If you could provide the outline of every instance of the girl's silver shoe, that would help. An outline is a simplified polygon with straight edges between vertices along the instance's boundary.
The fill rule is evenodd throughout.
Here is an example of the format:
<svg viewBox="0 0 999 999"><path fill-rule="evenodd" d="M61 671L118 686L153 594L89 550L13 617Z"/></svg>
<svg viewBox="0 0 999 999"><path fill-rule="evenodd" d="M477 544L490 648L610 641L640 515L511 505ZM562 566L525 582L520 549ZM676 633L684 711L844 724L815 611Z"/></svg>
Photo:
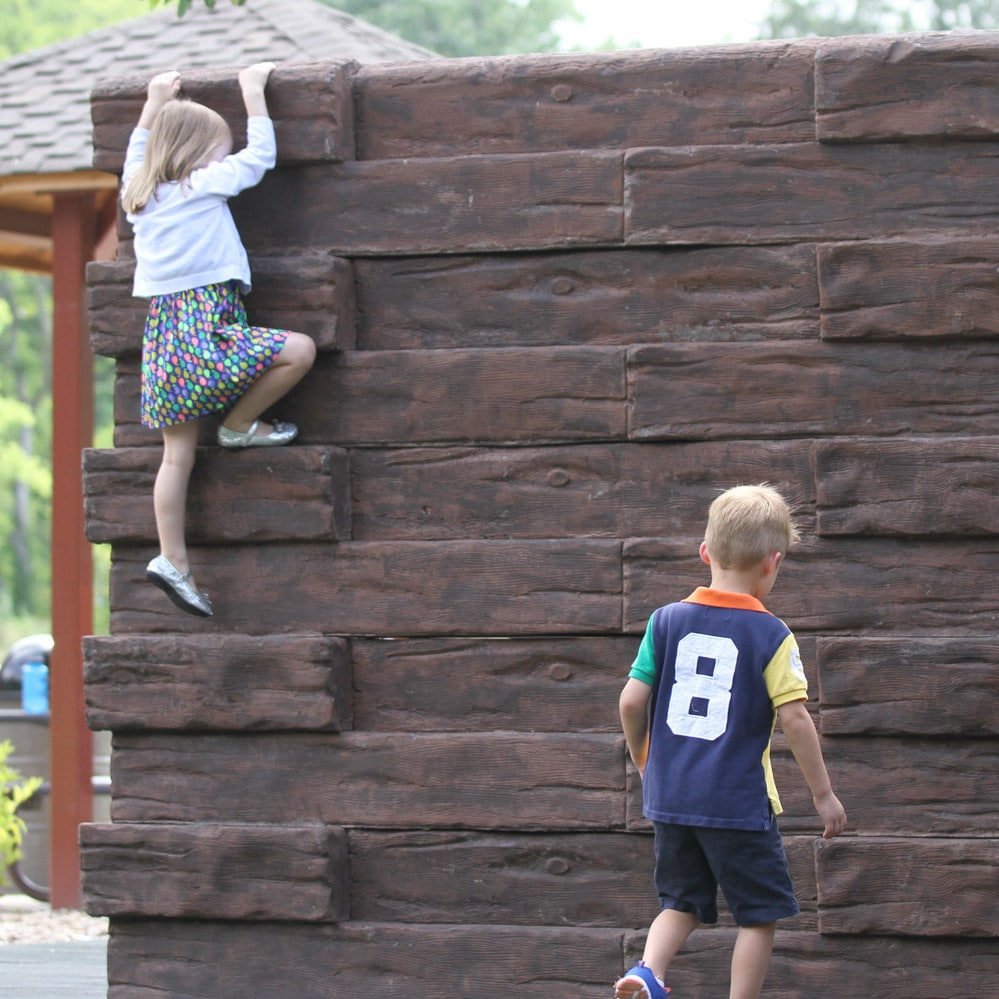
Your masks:
<svg viewBox="0 0 999 999"><path fill-rule="evenodd" d="M183 575L164 555L159 555L148 563L146 571L147 579L165 592L175 605L188 613L204 617L213 617L213 610L209 598L195 586L191 572Z"/></svg>
<svg viewBox="0 0 999 999"><path fill-rule="evenodd" d="M220 447L231 449L238 449L250 447L282 446L294 440L298 432L297 426L291 423L274 421L271 431L267 434L256 434L260 422L255 420L246 433L242 433L230 429L221 424L218 429L217 440Z"/></svg>

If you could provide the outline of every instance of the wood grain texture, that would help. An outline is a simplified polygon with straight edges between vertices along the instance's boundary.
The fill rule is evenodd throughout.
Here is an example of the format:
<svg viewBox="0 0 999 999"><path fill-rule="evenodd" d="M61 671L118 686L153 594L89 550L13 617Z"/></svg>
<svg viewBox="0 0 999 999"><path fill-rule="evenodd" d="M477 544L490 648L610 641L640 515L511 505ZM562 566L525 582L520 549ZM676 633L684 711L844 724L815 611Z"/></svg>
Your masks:
<svg viewBox="0 0 999 999"><path fill-rule="evenodd" d="M443 254L620 245L623 233L623 187L622 152L567 151L543 154L349 162L327 166L290 167L270 172L257 187L243 192L232 208L248 251L266 257L287 244L287 232L295 232L295 243L301 250L342 256Z"/></svg>
<svg viewBox="0 0 999 999"><path fill-rule="evenodd" d="M993 79L999 59L999 48L993 35L973 31L825 40L815 54L816 135L821 142L881 142L924 138L981 139L999 135L999 112L993 98Z"/></svg>
<svg viewBox="0 0 999 999"><path fill-rule="evenodd" d="M916 852L910 839L898 837L857 837L819 842L816 846L816 862L819 875L819 926L822 933L856 936L865 934L912 937L943 936L999 938L999 911L996 906L999 839L922 839Z"/></svg>
<svg viewBox="0 0 999 999"><path fill-rule="evenodd" d="M928 351L917 344L851 344L807 341L795 343L729 344L722 353L714 345L686 344L636 347L629 352L630 436L636 439L684 439L855 436L923 434L967 434L972 427L982 434L999 412L999 393L992 373L999 357L999 345L989 341L948 344L946 351Z"/></svg>
<svg viewBox="0 0 999 999"><path fill-rule="evenodd" d="M351 661L348 644L345 640L317 635L251 636L221 633L214 635L190 636L185 634L92 636L84 639L84 666L88 724L95 730L253 731L268 730L343 730L352 727Z"/></svg>
<svg viewBox="0 0 999 999"><path fill-rule="evenodd" d="M817 318L815 251L810 247L796 247L612 250L582 250L566 253L358 259L355 264L359 318L358 345L367 350L618 344L682 340L713 341L801 338L814 334Z"/></svg>
<svg viewBox="0 0 999 999"><path fill-rule="evenodd" d="M755 244L911 237L913 230L932 235L991 236L999 216L999 197L993 184L999 145L988 141L967 146L963 153L961 171L952 170L952 150L941 144L915 145L821 145L815 143L632 150L625 157L626 221L625 242L630 246L657 244Z"/></svg>
<svg viewBox="0 0 999 999"><path fill-rule="evenodd" d="M487 448L422 447L352 451L353 535L356 540L459 538L618 538L632 536L685 536L703 529L707 495L718 485L720 468L731 482L766 481L778 474L782 488L795 498L797 507L811 508L814 483L812 441L714 441L702 443L624 443L543 447Z"/></svg>
<svg viewBox="0 0 999 999"><path fill-rule="evenodd" d="M196 580L212 596L215 619L183 618L184 630L194 634L222 631L268 634L305 632L392 637L443 635L552 635L617 633L621 623L621 548L617 541L591 540L568 545L560 541L463 541L247 545L191 550ZM112 625L113 632L166 632L178 630L178 612L157 588L145 582L143 571L154 549L122 549L114 555L111 577ZM279 600L274 594L273 580L281 580Z"/></svg>
<svg viewBox="0 0 999 999"><path fill-rule="evenodd" d="M406 924L443 923L529 925L618 926L621 913L640 899L651 912L656 902L651 886L653 857L650 836L593 834L540 835L424 832L361 832L351 835L352 919Z"/></svg>
<svg viewBox="0 0 999 999"><path fill-rule="evenodd" d="M290 540L327 542L351 538L348 454L339 448L303 447L226 451L216 446L199 449L189 486L188 509L198 514L189 518L188 542L239 543ZM97 543L153 543L157 539L153 503L153 487L162 453L160 448L87 449L84 453L84 497L88 540Z"/></svg>
<svg viewBox="0 0 999 999"><path fill-rule="evenodd" d="M946 437L860 438L815 444L816 530L823 536L865 535L869 536L960 537L990 536L999 533L999 516L994 499L999 488L999 440L992 437Z"/></svg>
<svg viewBox="0 0 999 999"><path fill-rule="evenodd" d="M83 824L80 831L83 886L88 911L95 915L184 919L230 919L244 921L340 921L349 917L349 861L346 831L321 825L234 825L199 823L143 825L115 824Z"/></svg>
<svg viewBox="0 0 999 999"><path fill-rule="evenodd" d="M466 994L488 999L537 996L539 989L592 999L607 995L609 984L623 972L621 933L592 928L439 925L435 926L350 922L339 926L191 922L117 919L109 947L109 999L162 999L163 995L241 999L251 995L322 999L363 994L376 988L379 999L447 999Z"/></svg>
<svg viewBox="0 0 999 999"><path fill-rule="evenodd" d="M545 55L465 60L445 65L437 63L361 67L356 76L358 159L420 158L460 155L487 155L579 149L612 149L661 144L785 142L811 138L814 128L812 63L817 42L807 39L755 46L734 60L726 49L708 47L683 50Z"/></svg>
<svg viewBox="0 0 999 999"><path fill-rule="evenodd" d="M112 822L300 822L394 828L565 830L624 829L624 756L621 738L602 734L455 733L415 734L353 732L337 734L246 734L239 738L196 734L117 735L112 766L113 787L111 812Z"/></svg>
<svg viewBox="0 0 999 999"><path fill-rule="evenodd" d="M545 732L618 732L617 701L638 644L632 636L595 636L590 638L486 639L411 639L402 641L352 640L354 724L358 730L373 732L483 732L499 730Z"/></svg>
<svg viewBox="0 0 999 999"><path fill-rule="evenodd" d="M937 238L824 244L816 246L821 312L821 334L825 340L939 340L959 338L995 338L999 333L999 325L995 305L999 283L996 262L999 257L999 241L992 239Z"/></svg>
<svg viewBox="0 0 999 999"><path fill-rule="evenodd" d="M827 740L827 763L835 787L841 791L852 829L866 836L896 836L909 839L909 850L914 859L920 857L922 837L988 838L994 836L994 812L991 804L999 793L999 744L994 740L952 738L943 741L928 737L843 737ZM914 885L909 902L919 898L918 885Z"/></svg>
<svg viewBox="0 0 999 999"><path fill-rule="evenodd" d="M821 710L822 735L929 736L999 737L999 638L967 635L953 638L914 637L822 637L817 641Z"/></svg>

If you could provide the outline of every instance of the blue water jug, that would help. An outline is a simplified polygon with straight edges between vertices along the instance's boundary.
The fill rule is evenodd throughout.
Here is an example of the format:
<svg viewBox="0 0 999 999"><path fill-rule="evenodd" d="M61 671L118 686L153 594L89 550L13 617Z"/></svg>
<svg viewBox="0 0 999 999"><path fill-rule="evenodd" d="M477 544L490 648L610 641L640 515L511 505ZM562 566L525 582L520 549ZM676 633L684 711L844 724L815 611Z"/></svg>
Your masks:
<svg viewBox="0 0 999 999"><path fill-rule="evenodd" d="M29 662L22 666L21 688L22 692L22 709L26 714L49 714L49 669L47 665L41 662Z"/></svg>

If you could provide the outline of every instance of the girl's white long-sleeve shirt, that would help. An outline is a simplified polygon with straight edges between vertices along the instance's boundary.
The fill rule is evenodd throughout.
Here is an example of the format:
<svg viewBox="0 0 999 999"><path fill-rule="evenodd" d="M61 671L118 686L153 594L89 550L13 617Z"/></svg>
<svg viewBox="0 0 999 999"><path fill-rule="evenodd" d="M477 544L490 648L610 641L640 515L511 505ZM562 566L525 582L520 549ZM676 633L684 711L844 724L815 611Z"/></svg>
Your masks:
<svg viewBox="0 0 999 999"><path fill-rule="evenodd" d="M251 277L248 258L226 200L257 184L276 161L276 145L273 124L267 115L247 118L247 147L195 171L184 181L162 183L141 211L126 215L134 230L135 269L132 293L138 297L153 297L238 279L244 292L250 291ZM123 173L124 186L143 162L149 131L136 127L130 136Z"/></svg>

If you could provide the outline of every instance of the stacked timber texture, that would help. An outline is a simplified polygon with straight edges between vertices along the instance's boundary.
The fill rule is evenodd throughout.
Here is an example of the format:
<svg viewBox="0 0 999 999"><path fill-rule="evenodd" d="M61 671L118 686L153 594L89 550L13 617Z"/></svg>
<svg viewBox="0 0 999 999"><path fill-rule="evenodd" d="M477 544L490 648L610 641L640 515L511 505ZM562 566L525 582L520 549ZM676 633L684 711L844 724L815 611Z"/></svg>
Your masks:
<svg viewBox="0 0 999 999"><path fill-rule="evenodd" d="M657 905L651 882L651 838L617 724L616 700L650 611L707 581L697 553L709 500L732 483L772 481L796 501L805 540L786 564L770 604L800 636L831 774L851 817L850 835L823 843L808 793L779 734L774 745L787 848L803 912L780 929L767 996L993 997L999 993L996 808L999 791L999 249L999 35L976 33L806 41L699 50L450 61L364 68L349 64L278 67L268 91L279 140L279 168L232 204L256 273L252 318L309 332L321 347L316 369L275 414L302 426L300 442L282 451L221 452L207 426L189 501L194 570L217 608L210 622L180 615L142 576L156 545L151 494L160 441L138 424L139 350L145 304L130 298L131 244L124 224L118 260L89 270L94 349L117 358L116 447L84 456L89 538L113 544L112 634L86 643L89 724L114 731L112 822L82 829L88 910L111 917L110 997L370 997L385 999L599 998L638 954ZM677 995L698 999L726 995L732 921L695 935L672 972ZM146 80L103 84L93 95L97 166L118 171ZM242 122L234 71L199 76L187 91Z"/></svg>

